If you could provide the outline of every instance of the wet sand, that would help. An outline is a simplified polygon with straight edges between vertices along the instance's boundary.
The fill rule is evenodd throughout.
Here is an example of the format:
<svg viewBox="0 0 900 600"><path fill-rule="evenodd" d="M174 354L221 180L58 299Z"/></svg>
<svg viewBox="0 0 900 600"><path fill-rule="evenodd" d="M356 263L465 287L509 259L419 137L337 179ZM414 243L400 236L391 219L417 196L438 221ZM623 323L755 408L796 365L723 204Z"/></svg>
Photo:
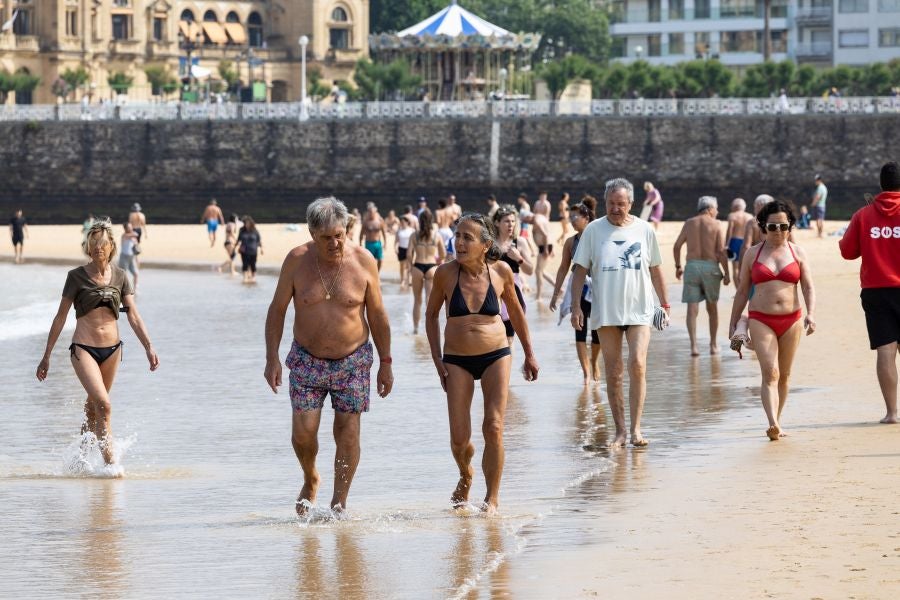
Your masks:
<svg viewBox="0 0 900 600"><path fill-rule="evenodd" d="M677 461L661 458L666 443L678 444L679 428L655 428L650 413L644 418L648 436L655 436L650 448L609 453L616 470L611 487L600 490L589 479L571 492L587 498L578 521L579 544L536 538L481 587L486 594L508 592L515 598L601 597L615 593L658 593L667 598L692 598L724 593L731 597L894 598L900 586L900 522L896 501L900 487L900 426L877 425L884 412L859 301L858 263L841 260L836 237L817 238L806 230L797 237L810 256L818 298L817 333L802 340L792 375L792 390L782 421L790 436L772 444L764 436L766 421L758 399L758 372L752 352L740 363L731 362L725 341L734 287L724 289L720 305L720 360L705 356L674 361L698 372L700 378L721 367L720 377L729 377L733 367L748 401L719 420L713 430L693 432L694 441L710 441L683 447ZM226 257L220 241L210 250L203 225L151 227L142 258L146 266L176 265L210 269ZM27 258L79 262L80 226L32 227L25 248ZM265 255L259 258L261 267L275 272L288 249L309 238L303 226L292 232L283 225L261 225ZM674 324L672 335L683 335L685 358L690 350L683 332L685 310L673 272L671 247L681 223L663 223L660 233ZM396 279L393 251L388 251L384 279ZM706 319L702 311L698 326L700 347L706 344ZM10 261L11 251L6 241L0 259ZM827 231L837 230L841 223L828 223Z"/></svg>

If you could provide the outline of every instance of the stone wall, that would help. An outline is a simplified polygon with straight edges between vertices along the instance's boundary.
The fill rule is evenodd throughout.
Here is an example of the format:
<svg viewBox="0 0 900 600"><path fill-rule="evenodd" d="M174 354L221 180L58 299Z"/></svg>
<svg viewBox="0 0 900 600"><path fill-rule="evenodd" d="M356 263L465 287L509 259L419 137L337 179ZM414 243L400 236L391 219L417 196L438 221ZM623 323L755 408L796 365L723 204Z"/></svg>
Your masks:
<svg viewBox="0 0 900 600"><path fill-rule="evenodd" d="M0 122L0 216L21 206L32 223L80 222L88 212L124 219L132 202L140 202L152 222L194 222L210 197L216 197L226 212L250 213L260 221L300 221L310 199L332 193L358 207L373 199L385 211L427 196L433 207L438 197L453 191L464 208L479 209L486 194L495 192L502 201L512 201L521 190L533 198L538 190L547 189L553 199L561 192L602 194L603 180L622 175L639 185L649 179L662 190L668 218L690 217L699 195L716 195L724 207L736 195L749 200L763 192L801 204L809 203L815 173L822 173L830 190L829 218L845 218L863 203L863 193L878 191L878 170L884 161L895 159L900 120L896 115L824 116L749 117L605 118L573 117L492 120L476 119L307 122L156 121L150 122Z"/></svg>

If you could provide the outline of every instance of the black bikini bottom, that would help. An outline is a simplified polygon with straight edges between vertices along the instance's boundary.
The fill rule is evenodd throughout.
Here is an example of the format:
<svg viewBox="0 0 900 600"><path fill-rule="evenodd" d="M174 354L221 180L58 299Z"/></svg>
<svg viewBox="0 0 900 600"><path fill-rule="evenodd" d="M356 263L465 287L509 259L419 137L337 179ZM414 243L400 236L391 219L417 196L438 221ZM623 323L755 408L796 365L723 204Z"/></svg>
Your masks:
<svg viewBox="0 0 900 600"><path fill-rule="evenodd" d="M510 356L511 352L509 347L505 347L495 351L480 355L443 355L443 362L461 367L470 373L474 380L479 380L482 376L486 369L499 359L506 356Z"/></svg>
<svg viewBox="0 0 900 600"><path fill-rule="evenodd" d="M436 264L414 263L413 266L419 270L425 275L432 268L437 266Z"/></svg>
<svg viewBox="0 0 900 600"><path fill-rule="evenodd" d="M101 365L121 347L122 347L124 343L123 341L119 341L118 343L110 347L94 347L82 344L74 343L74 342L69 346L70 354L78 360L75 350L76 347L80 348L89 354L95 361L99 365Z"/></svg>

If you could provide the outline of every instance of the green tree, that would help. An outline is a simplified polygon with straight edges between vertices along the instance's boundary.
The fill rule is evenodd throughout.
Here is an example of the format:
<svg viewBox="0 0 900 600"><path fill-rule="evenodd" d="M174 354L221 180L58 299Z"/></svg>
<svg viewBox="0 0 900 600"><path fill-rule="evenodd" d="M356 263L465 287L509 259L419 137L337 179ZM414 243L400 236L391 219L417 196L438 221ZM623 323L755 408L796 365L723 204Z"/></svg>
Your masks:
<svg viewBox="0 0 900 600"><path fill-rule="evenodd" d="M16 77L5 70L0 70L0 106L6 102L9 93L15 91L16 87Z"/></svg>
<svg viewBox="0 0 900 600"><path fill-rule="evenodd" d="M597 8L588 0L559 0L553 3L545 3L543 10L543 18L535 24L535 30L543 35L537 55L544 58L554 55L557 59L570 54L579 54L604 65L609 57L611 43L608 31L608 20L605 12Z"/></svg>
<svg viewBox="0 0 900 600"><path fill-rule="evenodd" d="M308 80L309 86L308 93L311 98L320 98L324 97L330 93L331 88L322 82L322 71L317 67L313 67L308 70Z"/></svg>
<svg viewBox="0 0 900 600"><path fill-rule="evenodd" d="M544 79L551 95L554 100L558 99L569 83L578 79L588 79L593 81L597 69L594 64L581 55L570 55L557 62L549 62L541 66L538 71L538 76Z"/></svg>
<svg viewBox="0 0 900 600"><path fill-rule="evenodd" d="M357 63L354 75L354 81L360 93L361 98L367 100L399 100L416 91L421 84L421 77L411 74L408 63L402 59L398 59L386 65L376 64L366 59L361 59Z"/></svg>
<svg viewBox="0 0 900 600"><path fill-rule="evenodd" d="M118 95L122 95L127 94L129 89L133 83L133 78L122 72L114 72L108 76L107 81L111 89Z"/></svg>
<svg viewBox="0 0 900 600"><path fill-rule="evenodd" d="M149 65L143 68L151 88L152 95L168 94L176 90L178 86L178 82L165 65Z"/></svg>
<svg viewBox="0 0 900 600"><path fill-rule="evenodd" d="M621 63L614 63L609 68L597 71L592 81L593 93L594 97L599 98L609 98L616 99L624 97L627 92L628 69Z"/></svg>
<svg viewBox="0 0 900 600"><path fill-rule="evenodd" d="M14 88L17 95L17 104L19 101L18 94L30 95L40 82L40 77L29 73L23 69L19 69L14 75Z"/></svg>
<svg viewBox="0 0 900 600"><path fill-rule="evenodd" d="M810 65L803 65L797 69L792 89L795 95L808 97L816 94L815 88L816 84L817 72L815 68Z"/></svg>
<svg viewBox="0 0 900 600"><path fill-rule="evenodd" d="M889 95L892 87L891 72L887 64L883 63L873 63L860 68L860 88L857 92L863 95L882 96Z"/></svg>
<svg viewBox="0 0 900 600"><path fill-rule="evenodd" d="M218 65L218 70L219 76L224 83L225 90L226 90L230 93L237 93L240 86L240 76L233 62L229 60L221 60Z"/></svg>
<svg viewBox="0 0 900 600"><path fill-rule="evenodd" d="M67 68L60 74L59 78L63 80L68 86L68 90L70 94L74 95L76 91L90 81L90 76L84 67L79 66L77 69L71 69Z"/></svg>
<svg viewBox="0 0 900 600"><path fill-rule="evenodd" d="M722 97L730 96L734 88L735 82L735 74L717 60L695 60L679 63L676 67L676 76L678 83L678 96L683 97L711 97L715 95Z"/></svg>

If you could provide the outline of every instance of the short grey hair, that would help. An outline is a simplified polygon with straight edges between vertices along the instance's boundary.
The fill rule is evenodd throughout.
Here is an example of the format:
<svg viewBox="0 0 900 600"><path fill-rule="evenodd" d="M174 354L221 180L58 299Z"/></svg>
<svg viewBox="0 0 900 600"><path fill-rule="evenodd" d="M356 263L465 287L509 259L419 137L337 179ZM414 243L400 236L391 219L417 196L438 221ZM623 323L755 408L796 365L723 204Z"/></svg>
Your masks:
<svg viewBox="0 0 900 600"><path fill-rule="evenodd" d="M634 199L634 188L631 182L624 178L614 178L606 182L605 185L604 199L608 200L609 196L617 190L622 189L626 190L630 203L633 203Z"/></svg>
<svg viewBox="0 0 900 600"><path fill-rule="evenodd" d="M347 226L349 215L346 205L344 203L333 196L317 199L308 206L306 213L306 220L308 225L311 230L319 231L334 225Z"/></svg>
<svg viewBox="0 0 900 600"><path fill-rule="evenodd" d="M718 202L716 197L710 196L701 196L698 201L697 208L697 213L702 212L712 208L718 208Z"/></svg>
<svg viewBox="0 0 900 600"><path fill-rule="evenodd" d="M755 198L754 203L754 213L758 213L764 206L771 202L775 200L771 195L765 194L760 194Z"/></svg>
<svg viewBox="0 0 900 600"><path fill-rule="evenodd" d="M740 198L734 198L731 204L732 211L737 210L742 211L746 211L746 203L744 199Z"/></svg>

